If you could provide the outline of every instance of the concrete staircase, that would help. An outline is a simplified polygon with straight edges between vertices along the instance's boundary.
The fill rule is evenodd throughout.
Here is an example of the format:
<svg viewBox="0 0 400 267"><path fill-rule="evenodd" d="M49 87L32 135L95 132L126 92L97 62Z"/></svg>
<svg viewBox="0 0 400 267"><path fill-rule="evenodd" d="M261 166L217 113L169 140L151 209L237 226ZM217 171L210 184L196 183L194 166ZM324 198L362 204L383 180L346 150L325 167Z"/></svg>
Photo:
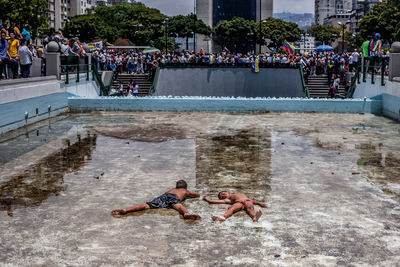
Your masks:
<svg viewBox="0 0 400 267"><path fill-rule="evenodd" d="M149 74L120 74L117 79L114 79L112 87L113 88L117 91L119 90L119 85L121 80L124 86L124 94L127 95L128 93L129 88L129 84L131 80L135 83L139 85L139 96L147 96L150 88L152 86L153 82L153 78L149 78Z"/></svg>
<svg viewBox="0 0 400 267"><path fill-rule="evenodd" d="M310 76L307 83L307 86L309 90L311 99L312 98L330 98L329 93L329 88L330 86L328 82L328 78L327 75L319 75L317 76ZM345 93L345 86L344 84L340 84L339 89L339 93L344 95Z"/></svg>

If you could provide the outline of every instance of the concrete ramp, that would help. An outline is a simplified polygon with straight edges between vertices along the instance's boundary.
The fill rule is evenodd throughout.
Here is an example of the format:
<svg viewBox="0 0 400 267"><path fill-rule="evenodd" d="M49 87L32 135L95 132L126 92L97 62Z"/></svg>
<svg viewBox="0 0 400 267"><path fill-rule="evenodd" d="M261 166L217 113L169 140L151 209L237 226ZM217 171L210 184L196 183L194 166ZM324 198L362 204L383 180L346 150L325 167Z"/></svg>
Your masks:
<svg viewBox="0 0 400 267"><path fill-rule="evenodd" d="M252 73L249 68L191 68L171 68L161 68L159 74L155 92L153 95L158 96L194 96L243 97L307 97L303 90L300 73L297 68L261 68L259 73Z"/></svg>

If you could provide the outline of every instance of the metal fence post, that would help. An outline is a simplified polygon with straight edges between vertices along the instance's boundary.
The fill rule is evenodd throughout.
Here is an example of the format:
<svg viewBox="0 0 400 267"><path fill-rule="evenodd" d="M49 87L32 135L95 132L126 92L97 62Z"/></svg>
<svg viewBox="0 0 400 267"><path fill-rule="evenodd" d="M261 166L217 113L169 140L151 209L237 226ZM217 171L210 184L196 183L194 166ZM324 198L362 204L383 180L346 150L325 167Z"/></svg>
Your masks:
<svg viewBox="0 0 400 267"><path fill-rule="evenodd" d="M375 57L372 57L371 64L369 65L372 65L371 78L371 84L375 84Z"/></svg>
<svg viewBox="0 0 400 267"><path fill-rule="evenodd" d="M80 58L78 55L77 60L77 72L76 70L77 75L76 82L79 82L80 80L79 73L80 75L79 68Z"/></svg>

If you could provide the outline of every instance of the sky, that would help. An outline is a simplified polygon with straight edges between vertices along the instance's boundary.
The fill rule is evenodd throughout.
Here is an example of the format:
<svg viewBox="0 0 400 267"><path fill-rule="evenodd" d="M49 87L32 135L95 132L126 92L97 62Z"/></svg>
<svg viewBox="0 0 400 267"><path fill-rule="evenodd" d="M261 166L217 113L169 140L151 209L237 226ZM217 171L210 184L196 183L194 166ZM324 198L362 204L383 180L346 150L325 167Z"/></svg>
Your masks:
<svg viewBox="0 0 400 267"><path fill-rule="evenodd" d="M163 13L169 16L174 16L180 14L186 15L194 11L194 0L137 0L138 2L142 2L148 6L153 7L159 9ZM314 4L315 0L274 0L274 13L284 12L301 13L314 13Z"/></svg>

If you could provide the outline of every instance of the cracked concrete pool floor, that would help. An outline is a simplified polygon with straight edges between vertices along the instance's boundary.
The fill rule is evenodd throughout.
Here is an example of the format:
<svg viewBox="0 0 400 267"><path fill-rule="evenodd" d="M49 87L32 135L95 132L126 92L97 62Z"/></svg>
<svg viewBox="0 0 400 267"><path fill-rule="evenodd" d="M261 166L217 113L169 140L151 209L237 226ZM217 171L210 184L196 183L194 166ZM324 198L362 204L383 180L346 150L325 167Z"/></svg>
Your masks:
<svg viewBox="0 0 400 267"><path fill-rule="evenodd" d="M247 114L150 112L128 113L67 114L0 137L0 266L233 266L400 266L400 123L372 115L279 113ZM110 211L150 200L174 186L175 181L182 178L187 180L191 190L216 198L217 192L225 189L246 194L269 205L258 223L253 223L243 211L223 223L211 221L210 214L225 212L227 205L210 205L198 199L191 199L184 202L188 209L201 215L202 221L185 221L173 210L152 210L121 217L110 217Z"/></svg>

